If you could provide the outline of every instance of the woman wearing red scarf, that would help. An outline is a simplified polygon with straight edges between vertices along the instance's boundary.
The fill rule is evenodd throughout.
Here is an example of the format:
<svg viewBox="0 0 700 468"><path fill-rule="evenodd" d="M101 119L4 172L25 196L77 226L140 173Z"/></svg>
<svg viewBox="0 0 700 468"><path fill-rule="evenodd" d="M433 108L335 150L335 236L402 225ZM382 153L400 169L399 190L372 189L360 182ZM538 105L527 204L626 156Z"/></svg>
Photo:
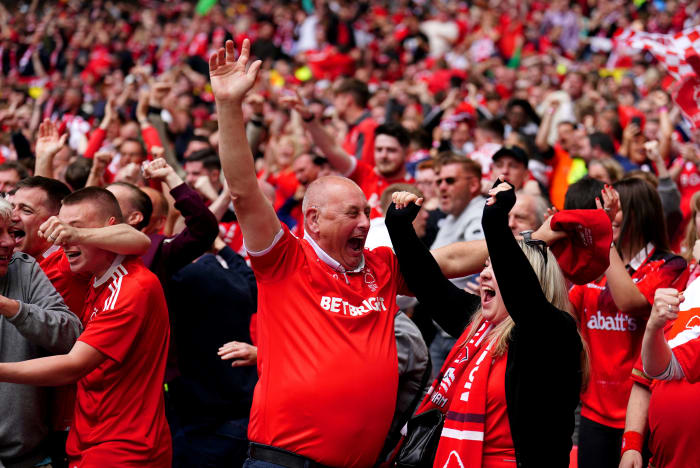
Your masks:
<svg viewBox="0 0 700 468"><path fill-rule="evenodd" d="M503 468L518 467L568 466L574 422L574 414L582 384L585 352L575 321L569 310L566 283L554 256L541 241L516 241L508 226L508 214L515 202L515 193L511 184L499 183L491 192L482 220L490 258L481 274L481 293L479 299L456 287L444 277L429 251L420 243L410 224L419 209L414 196L404 193L394 196L398 205L390 208L386 221L404 277L409 287L442 328L459 339L417 412L421 413L436 408L445 414L445 419L433 465L440 468L461 467Z"/></svg>

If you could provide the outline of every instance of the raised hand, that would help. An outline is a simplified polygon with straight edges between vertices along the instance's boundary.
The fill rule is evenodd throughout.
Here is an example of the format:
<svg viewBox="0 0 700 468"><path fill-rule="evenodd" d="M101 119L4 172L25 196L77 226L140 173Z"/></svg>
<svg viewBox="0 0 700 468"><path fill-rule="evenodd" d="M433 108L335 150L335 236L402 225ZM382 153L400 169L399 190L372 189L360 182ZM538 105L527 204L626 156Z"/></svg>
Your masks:
<svg viewBox="0 0 700 468"><path fill-rule="evenodd" d="M65 145L68 135L65 133L59 137L58 131L54 123L47 119L45 119L40 125L35 150L37 159L44 159L51 158Z"/></svg>
<svg viewBox="0 0 700 468"><path fill-rule="evenodd" d="M234 59L235 50L233 40L226 41L225 48L221 48L210 56L209 62L212 91L217 101L228 101L242 103L244 96L254 86L262 62L258 59L246 70L250 55L250 40L244 39L238 60Z"/></svg>
<svg viewBox="0 0 700 468"><path fill-rule="evenodd" d="M143 174L146 179L150 179L159 180L165 182L171 189L183 183L183 181L169 164L161 157L149 162L144 162L142 166Z"/></svg>
<svg viewBox="0 0 700 468"><path fill-rule="evenodd" d="M392 193L392 200L396 207L396 209L402 209L406 207L411 203L414 203L418 206L422 206L423 199L412 193L404 191L399 192Z"/></svg>
<svg viewBox="0 0 700 468"><path fill-rule="evenodd" d="M684 299L683 293L673 288L660 288L656 290L653 305L649 319L647 323L647 329L654 330L659 330L663 328L669 320L674 320L678 317L679 307Z"/></svg>
<svg viewBox="0 0 700 468"><path fill-rule="evenodd" d="M596 201L596 205L598 209L603 209L606 213L612 222L614 221L616 216L620 209L620 201L618 192L611 186L606 184L601 192L603 203L597 196Z"/></svg>
<svg viewBox="0 0 700 468"><path fill-rule="evenodd" d="M310 119L313 114L305 104L303 100L296 89L292 92L290 92L280 97L279 104L287 108L296 110L300 115L304 119Z"/></svg>

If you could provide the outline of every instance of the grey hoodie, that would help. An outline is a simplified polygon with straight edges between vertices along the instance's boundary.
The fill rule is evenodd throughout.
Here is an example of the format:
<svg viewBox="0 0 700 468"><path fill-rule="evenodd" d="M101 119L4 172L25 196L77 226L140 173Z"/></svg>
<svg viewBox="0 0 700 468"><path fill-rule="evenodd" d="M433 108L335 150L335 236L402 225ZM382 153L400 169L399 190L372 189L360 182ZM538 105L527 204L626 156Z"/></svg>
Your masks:
<svg viewBox="0 0 700 468"><path fill-rule="evenodd" d="M16 362L54 354L63 354L69 352L82 330L81 322L69 309L35 260L26 253L14 253L7 274L0 278L0 295L20 301L20 312L9 320L0 315L0 362ZM34 465L46 457L41 445L47 435L49 417L47 403L48 388L4 383L0 383L0 465L21 467Z"/></svg>

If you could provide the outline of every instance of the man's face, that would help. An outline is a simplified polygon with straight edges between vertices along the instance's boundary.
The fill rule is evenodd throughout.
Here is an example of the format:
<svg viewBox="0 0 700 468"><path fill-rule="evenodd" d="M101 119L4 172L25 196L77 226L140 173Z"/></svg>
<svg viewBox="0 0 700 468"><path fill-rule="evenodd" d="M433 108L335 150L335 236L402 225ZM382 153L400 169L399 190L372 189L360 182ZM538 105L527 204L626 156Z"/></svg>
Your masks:
<svg viewBox="0 0 700 468"><path fill-rule="evenodd" d="M133 141L125 141L120 147L120 152L121 156L120 165L124 166L130 163L140 164L146 159L146 155L143 153L143 149L140 144Z"/></svg>
<svg viewBox="0 0 700 468"><path fill-rule="evenodd" d="M391 178L397 176L404 169L405 151L401 146L396 138L388 135L380 134L375 139L375 165L379 173L387 178Z"/></svg>
<svg viewBox="0 0 700 468"><path fill-rule="evenodd" d="M516 202L515 204L509 213L509 220L508 224L515 237L519 236L520 232L528 230L535 230L539 228L535 211L535 203L531 196L523 194L517 196Z"/></svg>
<svg viewBox="0 0 700 468"><path fill-rule="evenodd" d="M358 267L362 259L364 246L370 224L369 220L370 208L365 196L358 188L345 184L339 184L330 190L325 202L319 208L318 220L319 238L318 244L326 253L339 262L347 269L354 269Z"/></svg>
<svg viewBox="0 0 700 468"><path fill-rule="evenodd" d="M476 176L465 171L462 164L458 163L453 163L442 166L437 176L436 181L439 199L439 207L444 212L458 217L466 207L472 198L472 190L474 190L474 185L478 186L479 182Z"/></svg>
<svg viewBox="0 0 700 468"><path fill-rule="evenodd" d="M15 169L11 169L0 172L0 192L7 193L14 189L16 185L20 180L19 175Z"/></svg>
<svg viewBox="0 0 700 468"><path fill-rule="evenodd" d="M109 257L109 253L99 248L81 245L64 246L63 248L72 272L78 274L96 274L101 272L104 268L106 260L105 259ZM104 214L100 212L98 205L85 201L75 204L62 206L59 213L59 219L64 222L74 227L83 228L93 228L102 227L108 224L104 219Z"/></svg>
<svg viewBox="0 0 700 468"><path fill-rule="evenodd" d="M292 169L298 181L301 185L306 186L318 178L319 167L313 163L311 156L307 154L303 154L296 158L292 164Z"/></svg>
<svg viewBox="0 0 700 468"><path fill-rule="evenodd" d="M126 187L118 185L111 185L106 188L114 195L117 200L124 219L126 223L135 228L140 223L143 218L141 214L140 218L137 216L141 213L136 210L131 201L132 194L130 189Z"/></svg>
<svg viewBox="0 0 700 468"><path fill-rule="evenodd" d="M48 199L46 193L43 189L36 187L25 187L19 189L9 199L13 206L13 213L12 217L13 227L16 242L15 251L21 251L35 258L39 258L41 254L49 248L50 244L46 239L39 237L39 226L56 212L50 212L48 208Z"/></svg>
<svg viewBox="0 0 700 468"><path fill-rule="evenodd" d="M501 175L504 175L506 180L514 186L516 190L521 189L527 177L527 169L523 163L510 156L502 156L493 162L491 170L492 177L494 181Z"/></svg>
<svg viewBox="0 0 700 468"><path fill-rule="evenodd" d="M193 161L191 162L186 162L184 168L186 174L185 181L190 187L194 188L197 180L200 176L204 175L208 177L213 187L218 188L220 187L220 183L219 179L220 171L216 170L210 170L205 168L202 161Z"/></svg>
<svg viewBox="0 0 700 468"><path fill-rule="evenodd" d="M420 189L424 196L426 200L433 199L436 195L436 189L435 185L436 175L435 171L431 167L426 169L420 169L416 170L415 179L416 180L415 185Z"/></svg>
<svg viewBox="0 0 700 468"><path fill-rule="evenodd" d="M352 95L349 93L335 93L333 100L333 106L337 115L341 119L345 119L346 109L351 105L352 99Z"/></svg>
<svg viewBox="0 0 700 468"><path fill-rule="evenodd" d="M15 245L15 240L11 220L0 221L0 277L6 276L12 256Z"/></svg>
<svg viewBox="0 0 700 468"><path fill-rule="evenodd" d="M569 123L564 123L560 124L557 128L558 132L558 139L561 145L567 152L571 152L574 146L575 142L575 130L573 126Z"/></svg>

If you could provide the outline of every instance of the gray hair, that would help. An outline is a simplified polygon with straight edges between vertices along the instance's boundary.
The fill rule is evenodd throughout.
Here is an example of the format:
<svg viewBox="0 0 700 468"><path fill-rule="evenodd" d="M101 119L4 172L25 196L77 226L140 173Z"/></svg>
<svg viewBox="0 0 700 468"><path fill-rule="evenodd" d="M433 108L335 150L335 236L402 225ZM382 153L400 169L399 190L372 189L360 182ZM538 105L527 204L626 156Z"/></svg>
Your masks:
<svg viewBox="0 0 700 468"><path fill-rule="evenodd" d="M10 221L12 217L13 211L13 207L11 203L4 197L0 197L0 219L6 223Z"/></svg>

